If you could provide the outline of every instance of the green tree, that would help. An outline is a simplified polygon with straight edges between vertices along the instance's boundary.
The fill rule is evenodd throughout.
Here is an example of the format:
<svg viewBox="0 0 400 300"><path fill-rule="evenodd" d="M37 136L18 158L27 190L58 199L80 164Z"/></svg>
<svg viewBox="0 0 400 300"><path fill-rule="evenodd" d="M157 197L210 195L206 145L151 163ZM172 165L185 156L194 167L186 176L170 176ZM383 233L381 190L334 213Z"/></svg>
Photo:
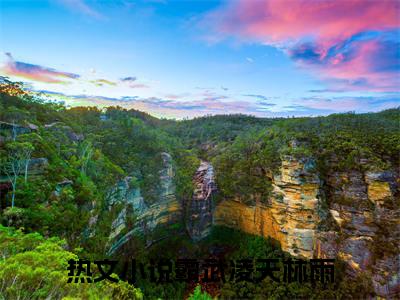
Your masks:
<svg viewBox="0 0 400 300"><path fill-rule="evenodd" d="M25 182L27 181L27 177L28 167L31 155L34 149L32 144L27 142L18 142L14 141L6 144L6 148L8 152L8 156L2 163L2 170L7 176L11 183L12 187L12 207L14 207L15 201L15 196L17 185L17 181L18 177L24 170L25 174Z"/></svg>
<svg viewBox="0 0 400 300"><path fill-rule="evenodd" d="M77 255L64 249L65 242L56 238L45 239L40 235L36 233L30 234L23 234L21 231L6 227L0 226L0 251L2 258L0 262L0 299L111 299L142 299L143 297L140 290L125 282L121 281L116 283L107 281L89 284L80 284L68 283L68 273L67 269L69 259L78 260ZM98 270L93 270L96 278L99 274ZM118 278L114 273L113 278Z"/></svg>
<svg viewBox="0 0 400 300"><path fill-rule="evenodd" d="M201 287L201 285L197 285L193 293L189 296L188 300L212 300L213 298L206 292L202 292Z"/></svg>

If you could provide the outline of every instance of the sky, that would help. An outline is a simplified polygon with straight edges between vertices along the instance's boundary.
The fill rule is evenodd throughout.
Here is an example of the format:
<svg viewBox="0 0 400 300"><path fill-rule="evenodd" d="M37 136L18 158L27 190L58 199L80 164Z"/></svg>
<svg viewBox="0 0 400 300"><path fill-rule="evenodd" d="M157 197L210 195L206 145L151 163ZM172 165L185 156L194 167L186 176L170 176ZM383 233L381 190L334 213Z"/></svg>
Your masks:
<svg viewBox="0 0 400 300"><path fill-rule="evenodd" d="M352 111L359 113L378 111L400 106L400 0L237 0L223 1L121 0L111 1L65 0L44 1L40 0L0 0L0 75L15 81L23 81L27 89L49 100L63 101L68 106L119 106L141 110L158 117L179 119L214 114L240 113L262 117L313 116Z"/></svg>

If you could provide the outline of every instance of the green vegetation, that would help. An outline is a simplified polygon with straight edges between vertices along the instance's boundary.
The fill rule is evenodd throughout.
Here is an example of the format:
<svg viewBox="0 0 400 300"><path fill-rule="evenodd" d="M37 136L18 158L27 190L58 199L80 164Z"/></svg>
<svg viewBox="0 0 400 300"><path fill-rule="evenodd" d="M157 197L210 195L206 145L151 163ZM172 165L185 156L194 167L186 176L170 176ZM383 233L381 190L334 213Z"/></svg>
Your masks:
<svg viewBox="0 0 400 300"><path fill-rule="evenodd" d="M202 292L201 287L200 285L197 285L194 291L190 296L188 299L189 300L212 300L212 297L206 292Z"/></svg>
<svg viewBox="0 0 400 300"><path fill-rule="evenodd" d="M70 259L78 260L77 255L71 252L65 250L66 242L56 238L45 239L40 234L36 233L25 234L20 231L0 226L0 252L2 258L0 262L0 299L43 299L47 298L66 299L144 299L140 291L124 281L120 281L116 283L108 281L103 281L96 283L86 284L80 284L68 283L68 278L66 270ZM117 278L115 274L113 276Z"/></svg>
<svg viewBox="0 0 400 300"><path fill-rule="evenodd" d="M275 120L271 126L259 130L245 131L232 142L219 144L214 150L213 163L217 173L217 185L222 193L221 198L237 198L247 200L257 198L265 199L270 191L269 181L273 173L277 171L283 157L307 160L311 157L315 162L315 166L310 162L307 168L317 168L323 180L329 173L348 170L371 171L394 169L399 168L400 138L400 108L374 113L356 115L352 113L332 115L324 117Z"/></svg>
<svg viewBox="0 0 400 300"><path fill-rule="evenodd" d="M24 92L22 85L3 78L0 84L0 221L5 227L0 227L0 277L1 297L8 299L43 299L49 296L56 298L119 299L148 298L183 298L188 288L183 282L159 285L138 281L137 286L142 292L123 282L74 287L66 283L66 262L71 258L104 258L111 225L117 214L108 210L109 192L124 179L129 177L131 186L139 189L147 206L158 202L161 187L160 172L163 166L162 152L171 154L177 198L183 205L192 197L193 189L192 179L201 159L211 161L214 167L219 191L217 200L232 198L251 204L260 201L267 205L272 188L272 180L281 165L282 159L294 157L303 161L310 172L317 169L323 182L331 172L351 170L372 171L399 168L400 136L400 109L390 109L382 112L356 115L352 113L313 118L265 119L240 115L205 117L182 121L160 120L142 112L113 107L102 110L95 107L81 107L67 108L61 104L48 102ZM187 257L203 258L209 254L210 246L219 247L227 259L250 257L274 258L289 257L275 242L226 228L214 227L210 236L200 243L193 243L185 233L185 225L183 221L169 227L156 229L168 237L148 247L142 237L136 236L124 246L122 261L134 257L139 260L158 259L161 253L171 259L182 253ZM274 299L283 298L343 299L355 295L362 298L360 291L371 294L368 277L356 280L340 280L326 290L306 284L280 284L267 280L261 284L242 283L221 285L220 290L222 298ZM95 237L88 238L89 222L93 216L98 216ZM197 286L190 299L212 299ZM343 278L343 267L338 266L339 278ZM130 216L132 225L136 217L133 212Z"/></svg>
<svg viewBox="0 0 400 300"><path fill-rule="evenodd" d="M369 279L362 276L352 280L345 276L344 270L344 266L339 260L335 266L335 283L324 286L320 284L314 286L310 283L301 283L296 282L285 284L283 281L283 271L276 273L280 275L280 282L276 282L268 277L259 283L255 283L243 281L237 282L227 282L223 284L220 290L222 299L240 298L241 299L344 299L348 299L349 295L356 295L360 298L364 298L373 293ZM205 241L206 245L212 245L216 247L226 248L225 257L225 261L243 259L245 258L254 259L260 258L285 260L291 257L288 253L282 251L278 242L269 238L267 239L257 236L246 234L237 230L217 226L213 228L212 232L208 239ZM279 267L283 270L283 265Z"/></svg>

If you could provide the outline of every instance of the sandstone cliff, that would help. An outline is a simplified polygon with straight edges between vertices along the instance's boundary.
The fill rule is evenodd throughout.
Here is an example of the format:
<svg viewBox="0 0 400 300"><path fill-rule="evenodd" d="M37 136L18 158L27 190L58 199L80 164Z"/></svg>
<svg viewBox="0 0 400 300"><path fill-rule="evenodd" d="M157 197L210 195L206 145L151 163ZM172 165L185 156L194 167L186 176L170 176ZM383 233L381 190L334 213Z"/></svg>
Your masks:
<svg viewBox="0 0 400 300"><path fill-rule="evenodd" d="M213 197L216 191L214 170L210 163L202 161L193 178L194 190L192 198L184 203L179 203L175 196L174 173L171 155L162 152L163 167L160 173L161 188L158 200L149 206L141 195L140 189L132 184L132 178L126 178L111 190L108 196L108 210L116 216L112 222L107 251L110 255L115 253L136 234L143 235L149 245L165 236L156 233L158 228L164 228L166 236L174 233L167 226L174 225L180 227L184 214L188 235L197 242L209 234L212 225L220 225L239 229L245 232L275 239L280 242L282 249L297 257L310 258L341 258L347 265L347 271L350 276L357 276L363 274L371 279L375 292L382 297L394 297L399 291L399 280L398 276L400 228L399 195L399 183L398 174L392 171L353 171L339 172L332 169L320 174L312 157L297 157L289 155L281 157L281 165L277 173L268 172L265 179L272 182L272 191L268 199L256 199L253 204L245 203L237 199L224 199L214 206ZM96 223L98 217L92 217L92 224Z"/></svg>
<svg viewBox="0 0 400 300"><path fill-rule="evenodd" d="M173 180L174 175L172 157L167 153L161 153L163 164L159 175L160 181L160 187L158 195L158 200L150 205L146 203L145 199L142 197L140 188L134 184L134 177L127 177L112 188L107 196L107 211L102 214L110 214L116 216L110 225L110 232L106 249L108 255L113 255L136 234L143 236L149 245L155 241L165 237L155 232L158 228L176 224L178 228L182 218L182 208L175 196L175 186ZM90 220L88 228L89 237L94 236L96 226L99 216L98 214L93 214ZM171 232L166 233L171 235Z"/></svg>
<svg viewBox="0 0 400 300"><path fill-rule="evenodd" d="M375 291L378 295L391 298L400 293L399 267L400 231L399 190L399 176L391 170L371 172L352 171L344 172L335 172L329 169L327 177L322 180L311 158L297 158L290 156L284 156L278 173L272 175L273 193L268 201L257 201L254 205L250 206L234 199L227 199L218 204L214 212L215 224L241 229L246 232L276 239L280 242L282 249L296 256L308 258L318 257L333 258L339 257L347 263L349 275L356 276L362 273L371 279Z"/></svg>
<svg viewBox="0 0 400 300"><path fill-rule="evenodd" d="M398 175L391 171L362 172L358 171L330 173L326 183L328 194L329 212L339 229L322 232L318 234L315 251L317 256L324 257L339 257L347 263L349 275L354 275L362 273L371 278L374 289L379 296L394 297L400 293L400 284L399 271L400 261L399 257L400 241L400 216L398 190Z"/></svg>
<svg viewBox="0 0 400 300"><path fill-rule="evenodd" d="M314 243L316 232L320 217L318 213L320 202L320 181L317 175L312 171L314 163L311 159L297 160L291 157L287 157L282 162L279 174L273 176L273 194L266 204L258 200L254 206L249 206L235 200L223 200L216 208L215 213L215 224L239 228L246 232L276 239L281 243L283 250L287 251L294 255L300 255L309 258L313 256Z"/></svg>

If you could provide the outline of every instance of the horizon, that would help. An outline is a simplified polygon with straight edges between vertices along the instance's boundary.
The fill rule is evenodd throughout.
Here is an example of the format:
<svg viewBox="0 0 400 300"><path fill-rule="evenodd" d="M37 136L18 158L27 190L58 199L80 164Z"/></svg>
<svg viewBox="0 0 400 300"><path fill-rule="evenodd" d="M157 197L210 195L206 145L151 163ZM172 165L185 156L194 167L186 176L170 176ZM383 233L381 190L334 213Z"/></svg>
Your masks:
<svg viewBox="0 0 400 300"><path fill-rule="evenodd" d="M160 120L180 122L181 121L190 121L196 119L215 117L230 117L234 116L243 117L249 117L259 119L285 119L308 118L315 118L328 117L333 115L342 114L354 114L358 115L367 114L375 114L390 110L400 110L400 105L396 107L389 107L381 110L375 111L360 112L352 111L347 111L322 115L295 116L294 115L278 116L259 116L243 113L233 113L209 114L198 116L178 118L170 117L172 118L165 117L163 116L159 117L154 115L150 112L139 110L135 108L128 108L120 106L111 106L99 107L95 105L91 106L89 105L85 106L67 106L64 102L60 102L55 100L47 100L47 101L60 104L64 106L67 110L82 107L94 107L100 109L104 113L107 108L111 108L120 109L128 111L133 110L140 113L146 114L153 118Z"/></svg>
<svg viewBox="0 0 400 300"><path fill-rule="evenodd" d="M58 0L54 1L2 1L1 8L0 33L1 47L0 74L14 81L22 81L31 93L42 93L47 99L63 102L68 106L96 106L100 108L115 106L141 111L158 118L181 120L210 115L240 114L263 118L315 117L347 112L366 113L400 107L400 1L330 1L320 2L267 0L263 1L169 1L165 0L115 1Z"/></svg>

